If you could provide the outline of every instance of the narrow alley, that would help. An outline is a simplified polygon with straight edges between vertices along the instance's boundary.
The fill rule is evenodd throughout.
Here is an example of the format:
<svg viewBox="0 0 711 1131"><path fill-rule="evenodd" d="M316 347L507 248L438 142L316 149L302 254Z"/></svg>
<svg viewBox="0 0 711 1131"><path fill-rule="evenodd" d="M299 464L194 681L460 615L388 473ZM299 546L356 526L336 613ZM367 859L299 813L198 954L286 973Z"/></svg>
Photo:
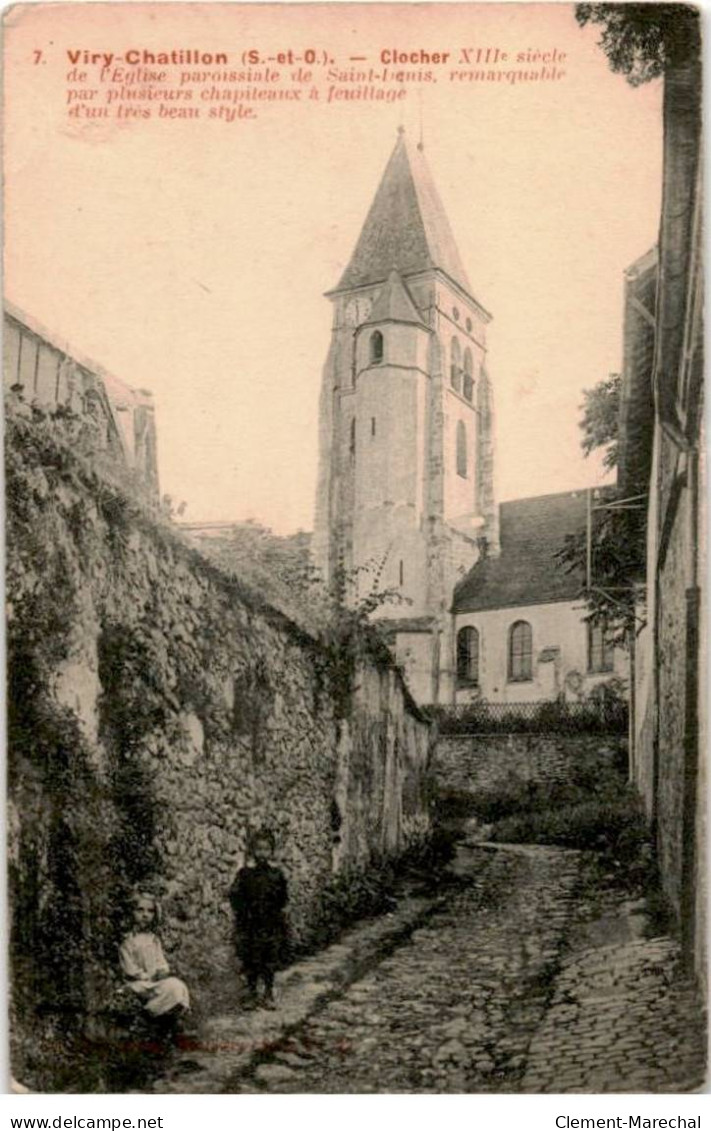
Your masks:
<svg viewBox="0 0 711 1131"><path fill-rule="evenodd" d="M214 1019L205 1030L206 1045L196 1044L154 1090L296 1093L428 1093L689 1091L701 1084L704 1068L703 1022L690 987L678 974L676 945L671 939L640 938L639 917L620 914L616 925L607 918L603 933L586 924L585 897L580 893L585 854L553 847L462 845L457 855L452 886L408 936L373 957L368 969L350 982L333 971L351 964L359 932L282 974L279 1011ZM310 1001L300 1018L295 1001Z"/></svg>
<svg viewBox="0 0 711 1131"><path fill-rule="evenodd" d="M404 945L304 1026L293 1041L310 1055L285 1061L282 1053L255 1069L256 1083L277 1091L340 1092L457 1092L515 1090L525 1064L525 1051L545 1008L548 987L557 967L559 944L568 918L577 870L577 854L544 849L520 852L473 853L486 859L478 880L463 889Z"/></svg>

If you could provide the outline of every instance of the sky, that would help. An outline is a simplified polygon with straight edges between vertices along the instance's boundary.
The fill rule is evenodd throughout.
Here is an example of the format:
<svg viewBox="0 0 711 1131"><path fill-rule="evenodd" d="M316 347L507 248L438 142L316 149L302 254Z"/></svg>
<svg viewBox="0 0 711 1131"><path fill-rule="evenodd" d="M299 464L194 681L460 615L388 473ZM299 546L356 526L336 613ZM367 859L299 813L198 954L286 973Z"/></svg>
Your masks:
<svg viewBox="0 0 711 1131"><path fill-rule="evenodd" d="M623 271L656 242L661 194L661 83L634 88L610 72L594 29L580 29L568 4L301 4L99 4L14 7L6 18L5 298L127 383L153 391L156 405L161 490L186 505L187 522L256 519L280 533L312 528L317 461L318 402L332 313L324 292L335 286L348 260L401 126L422 140L476 298L491 312L488 362L496 409L495 480L500 501L602 483L600 459L582 457L578 423L582 391L621 367ZM79 120L66 116L68 51L170 50L191 47L238 57L249 48L270 55L311 45L346 70L350 54L364 55L377 67L381 50L459 51L463 47L566 52L564 80L536 85L450 81L451 66L436 67L437 82L412 84L399 104L310 100L260 106L256 120Z"/></svg>

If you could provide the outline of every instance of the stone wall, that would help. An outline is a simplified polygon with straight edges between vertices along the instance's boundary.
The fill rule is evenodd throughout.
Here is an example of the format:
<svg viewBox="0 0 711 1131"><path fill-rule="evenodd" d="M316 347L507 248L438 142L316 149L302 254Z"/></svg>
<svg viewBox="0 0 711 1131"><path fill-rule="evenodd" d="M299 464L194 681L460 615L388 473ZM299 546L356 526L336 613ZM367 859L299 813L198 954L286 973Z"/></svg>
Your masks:
<svg viewBox="0 0 711 1131"><path fill-rule="evenodd" d="M653 684L647 698L653 726L647 725L648 711L640 716L640 745L635 758L641 785L652 783L652 814L662 886L679 925L684 961L695 970L704 988L707 981L706 919L706 866L707 862L705 776L706 689L702 681L705 663L706 572L704 558L706 510L704 462L704 331L702 313L702 225L703 197L701 171L701 60L693 50L683 62L667 69L664 87L664 185L660 234L659 287L656 308L653 386L655 412L648 523L647 597L653 634Z"/></svg>
<svg viewBox="0 0 711 1131"><path fill-rule="evenodd" d="M543 783L566 781L574 764L594 762L602 767L620 763L625 757L627 740L616 735L523 734L507 734L445 735L438 738L434 763L434 775L437 789L442 794L493 791L514 781Z"/></svg>
<svg viewBox="0 0 711 1131"><path fill-rule="evenodd" d="M430 732L388 659L360 646L345 650L320 644L218 569L69 450L48 420L37 425L22 418L7 421L7 564L9 679L10 892L13 910L14 1003L19 1025L31 1023L39 1001L53 1017L99 1007L115 962L123 906L132 883L152 882L163 896L163 937L174 964L194 987L233 968L228 885L243 862L249 831L266 824L278 838L277 860L289 879L291 927L296 940L307 940L318 917L321 890L335 871L402 851L428 831L427 790Z"/></svg>
<svg viewBox="0 0 711 1131"><path fill-rule="evenodd" d="M657 779L656 819L660 871L666 893L677 917L681 916L681 897L683 862L683 841L688 832L684 822L686 713L687 707L687 642L688 622L686 606L690 555L687 492L674 514L664 494L670 494L675 471L673 446L662 437L661 447L662 507L665 515L671 511L674 523L663 562L658 561L657 614L658 648L657 652L659 709L658 722L659 761Z"/></svg>
<svg viewBox="0 0 711 1131"><path fill-rule="evenodd" d="M703 570L698 565L699 529L706 503L701 492L694 488L690 471L681 469L678 453L663 433L659 440L660 515L664 516L655 563L657 578L656 634L657 678L656 751L652 745L652 763L656 788L653 812L662 885L680 927L685 956L693 958L701 980L706 978L705 943L705 899L706 847L704 779L705 748L701 741L705 720L705 691L700 679L704 636Z"/></svg>
<svg viewBox="0 0 711 1131"><path fill-rule="evenodd" d="M648 517L646 626L639 635L636 659L636 699L634 719L634 780L642 796L655 835L661 883L667 902L681 931L686 956L692 958L701 983L706 982L706 863L706 720L704 686L706 602L705 586L694 565L696 546L705 546L703 532L707 507L702 493L691 489L672 442L658 429L655 440L651 480L658 488L651 494Z"/></svg>

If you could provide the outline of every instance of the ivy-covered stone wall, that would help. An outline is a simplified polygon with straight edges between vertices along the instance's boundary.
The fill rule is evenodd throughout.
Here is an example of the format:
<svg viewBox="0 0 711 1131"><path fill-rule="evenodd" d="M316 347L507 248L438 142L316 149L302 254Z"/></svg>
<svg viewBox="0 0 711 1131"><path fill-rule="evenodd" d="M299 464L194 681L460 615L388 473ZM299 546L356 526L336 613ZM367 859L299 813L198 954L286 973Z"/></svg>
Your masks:
<svg viewBox="0 0 711 1131"><path fill-rule="evenodd" d="M335 872L403 851L428 832L427 785L431 733L389 661L361 646L340 653L308 636L186 545L164 519L150 513L73 451L54 422L14 418L7 425L7 566L9 686L9 854L12 913L13 1008L20 1031L42 1014L60 1028L100 1008L110 985L128 892L135 883L151 882L163 894L163 937L177 969L196 987L234 968L227 888L243 862L249 831L266 824L277 835L277 860L289 879L291 928L296 942L307 940L318 921L320 894Z"/></svg>

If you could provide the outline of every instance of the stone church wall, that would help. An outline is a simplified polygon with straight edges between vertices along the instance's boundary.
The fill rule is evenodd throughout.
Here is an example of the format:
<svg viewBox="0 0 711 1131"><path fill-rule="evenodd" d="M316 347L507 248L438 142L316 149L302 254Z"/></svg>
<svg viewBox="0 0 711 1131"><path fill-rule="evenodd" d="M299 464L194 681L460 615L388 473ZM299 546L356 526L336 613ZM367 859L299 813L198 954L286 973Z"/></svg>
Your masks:
<svg viewBox="0 0 711 1131"><path fill-rule="evenodd" d="M20 1028L32 1024L38 1002L49 1016L73 1016L99 1007L106 994L121 927L121 907L132 884L150 881L163 897L163 937L172 962L194 989L234 969L228 887L244 858L249 831L266 824L277 835L277 860L289 879L291 928L296 941L308 941L318 920L321 892L335 870L366 867L371 858L399 853L428 832L427 785L431 731L388 661L362 650L353 660L321 645L187 546L168 523L162 523L72 453L48 421L37 425L23 418L7 422L7 592L9 603L9 857L15 1014Z"/></svg>
<svg viewBox="0 0 711 1131"><path fill-rule="evenodd" d="M614 649L613 670L598 672L589 670L588 641L588 627L584 620L584 611L579 600L501 607L457 614L455 628L457 634L464 626L474 626L479 633L480 647L479 682L476 688L457 688L457 702L466 703L481 697L491 702L501 703L534 702L553 699L566 691L569 676L575 676L580 692L588 696L596 686L607 682L614 677L626 681L629 669L627 654L621 648ZM511 681L508 672L508 644L511 627L518 620L525 620L532 629L532 679Z"/></svg>

